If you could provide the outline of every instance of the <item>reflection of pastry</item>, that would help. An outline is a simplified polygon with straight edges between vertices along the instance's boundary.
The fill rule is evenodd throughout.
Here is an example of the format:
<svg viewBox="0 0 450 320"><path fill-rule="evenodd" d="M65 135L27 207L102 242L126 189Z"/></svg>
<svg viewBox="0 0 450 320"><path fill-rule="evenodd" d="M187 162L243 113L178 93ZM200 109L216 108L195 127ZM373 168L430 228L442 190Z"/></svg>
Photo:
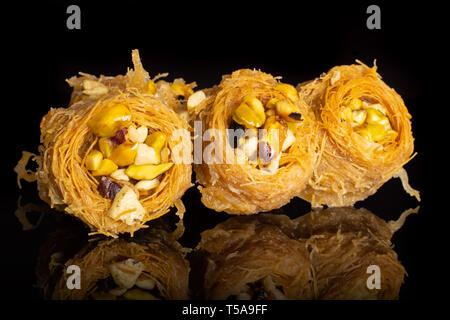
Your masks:
<svg viewBox="0 0 450 320"><path fill-rule="evenodd" d="M203 282L205 299L309 299L313 297L313 277L304 242L292 239L294 227L291 220L286 216L263 215L253 217L237 217L231 218L212 229L202 233L201 241L196 249L198 254L203 254L203 259L207 259Z"/></svg>
<svg viewBox="0 0 450 320"><path fill-rule="evenodd" d="M306 105L299 97L294 87L280 82L270 75L259 71L243 69L224 77L218 88L214 88L198 106L191 106L188 100L188 110L194 109L202 120L203 138L203 162L194 167L198 181L201 185L202 201L207 207L232 214L252 214L281 207L299 194L311 176L317 153L315 146L317 128L312 120L313 114L309 112Z"/></svg>
<svg viewBox="0 0 450 320"><path fill-rule="evenodd" d="M343 208L332 208L325 210L312 212L297 219L297 235L301 241L305 241L309 254L310 260L314 270L316 294L317 299L397 299L404 276L405 270L399 261L390 241L393 234L402 225L405 215L397 222L386 222L365 209ZM368 279L373 271L368 273L368 268L372 265L378 266L380 270L381 288L369 290L367 286Z"/></svg>
<svg viewBox="0 0 450 320"><path fill-rule="evenodd" d="M181 196L191 184L191 172L190 157L192 148L188 124L171 109L164 104L158 95L173 89L158 87L143 68L137 51L133 51L134 70L129 70L126 76L106 77L102 76L98 78L87 74L69 79L68 83L74 88L69 108L51 109L41 122L41 137L40 156L35 157L39 167L34 178L37 179L40 197L51 206L65 211L79 218L97 232L112 236L125 232L131 233L145 227L144 223L164 215L174 204L182 211ZM33 174L24 170L30 154L26 152L16 168L20 178L33 179ZM184 87L186 98L190 94L189 85L178 83L180 92Z"/></svg>
<svg viewBox="0 0 450 320"><path fill-rule="evenodd" d="M184 250L178 242L169 234L161 230L154 230L144 231L131 241L127 241L123 239L105 240L88 245L73 258L67 261L64 266L64 271L71 265L79 266L81 273L80 289L69 290L66 285L68 274L63 272L53 292L52 299L61 300L100 299L113 300L117 299L140 300L175 299L185 299L189 297L188 287L189 265L184 256Z"/></svg>
<svg viewBox="0 0 450 320"><path fill-rule="evenodd" d="M332 206L349 206L372 195L383 184L394 176L399 176L406 191L419 199L419 193L408 186L407 173L402 167L411 159L414 147L411 129L410 115L401 97L383 82L376 72L376 67L370 68L363 64L335 67L314 81L299 85L300 96L310 105L322 126L320 160L308 186L302 194L302 198L311 202L313 206L327 205Z"/></svg>

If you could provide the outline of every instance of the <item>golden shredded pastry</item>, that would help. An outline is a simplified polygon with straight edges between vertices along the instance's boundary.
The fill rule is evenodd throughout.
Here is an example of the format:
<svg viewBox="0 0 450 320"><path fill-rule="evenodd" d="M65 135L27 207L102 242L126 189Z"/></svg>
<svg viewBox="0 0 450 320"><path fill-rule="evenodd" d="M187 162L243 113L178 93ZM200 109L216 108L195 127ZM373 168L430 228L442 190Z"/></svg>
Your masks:
<svg viewBox="0 0 450 320"><path fill-rule="evenodd" d="M397 299L406 272L393 249L391 241L392 236L403 224L407 216L418 211L418 208L405 211L397 221L386 222L365 209L356 209L352 207L317 210L292 220L288 216L266 214L244 217L234 217L201 234L201 240L194 252L194 256L191 260L193 279L197 279L204 298L209 299L348 299L352 300L367 299ZM378 266L380 270L380 288L368 288L368 281L372 273L367 271L370 266Z"/></svg>
<svg viewBox="0 0 450 320"><path fill-rule="evenodd" d="M31 154L25 152L16 169L19 173L19 177L29 181L36 177L40 197L52 207L62 210L77 217L90 226L94 232L116 237L120 233L128 232L132 234L137 230L146 227L145 223L167 213L177 202L191 185L191 164L182 161L182 155L172 152L171 156L175 164L166 172L152 194L139 193L139 200L146 212L143 218L131 226L120 220L115 220L107 215L113 201L102 196L97 189L99 182L85 167L87 154L92 150L98 139L88 126L88 122L106 106L122 104L131 111L133 125L147 127L150 132L156 131L164 133L168 137L167 144L170 149L176 148L183 149L187 154L191 154L192 146L190 139L184 139L171 133L179 129L190 130L189 125L155 95L146 93L148 74L143 68L137 50L133 50L134 70L130 69L125 76L108 77L102 76L98 78L84 73L81 77L73 77L67 81L74 88L69 108L53 108L41 120L41 145L39 149L40 156L36 157L39 167L33 178L28 171L24 176L24 168ZM128 186L135 189L132 183L125 181L115 181L122 186Z"/></svg>
<svg viewBox="0 0 450 320"><path fill-rule="evenodd" d="M204 205L219 212L224 211L231 214L252 214L281 207L300 193L311 176L317 157L317 135L318 129L313 119L314 115L308 111L306 104L300 100L296 102L303 120L295 135L295 142L287 151L282 153L278 170L273 175L253 166L247 161L243 163L225 163L226 155L233 154L233 149L227 141L226 132L232 121L232 114L246 95L253 95L265 105L271 98L287 99L287 95L273 88L279 83L273 76L259 71L244 69L233 72L230 76L224 76L219 86L208 91L208 95L201 106L193 111L198 113L198 118L202 120L202 130L216 129L219 133L214 137L216 144L222 148L208 159L204 155L202 164L194 164L194 168L202 196L201 200ZM213 163L219 158L223 159L223 163ZM204 142L203 146L204 150L210 142Z"/></svg>
<svg viewBox="0 0 450 320"><path fill-rule="evenodd" d="M413 157L414 141L411 130L410 115L401 97L391 88L384 83L376 71L376 66L370 68L361 63L357 65L341 66L335 67L316 80L301 84L297 87L301 96L311 107L321 125L320 160L307 187L302 193L301 197L312 203L313 207L324 205L333 206L349 206L374 194L379 187L394 176L399 176L406 191L420 201L419 192L408 186L407 177L402 168ZM379 104L384 110L395 135L380 144L366 139L357 132L349 121L343 121L340 115L354 99L360 99L369 103Z"/></svg>
<svg viewBox="0 0 450 320"><path fill-rule="evenodd" d="M304 242L293 240L294 224L287 216L263 214L258 216L246 217L234 217L201 234L201 240L196 249L199 252L205 252L204 259L207 261L203 284L205 299L224 299L244 293L257 282L263 282L269 278L278 289L270 290L272 286L265 286L263 294L267 295L267 299L313 299L313 276ZM247 293L252 297L256 293L254 288Z"/></svg>
<svg viewBox="0 0 450 320"><path fill-rule="evenodd" d="M184 250L172 235L162 230L153 229L147 231L134 238L132 242L123 239L103 240L96 243L91 243L64 264L63 270L66 270L68 266L73 265L79 266L81 271L81 290L68 290L66 282L70 274L63 272L56 284L51 297L55 300L80 300L89 299L98 290L97 282L110 276L110 264L132 258L135 262L143 264L143 272L155 282L155 286L163 299L172 300L189 299L189 263L185 258ZM116 297L107 294L104 298L111 299Z"/></svg>
<svg viewBox="0 0 450 320"><path fill-rule="evenodd" d="M297 236L301 241L305 241L309 254L309 258L314 270L315 280L315 293L317 299L349 299L353 300L368 299L398 299L401 286L406 273L404 268L398 259L391 242L392 235L403 224L405 217L412 212L408 211L396 222L387 223L366 209L355 209L351 207L345 207L314 211L296 219L297 227ZM380 267L380 289L368 289L367 282L371 274L367 271L369 266L374 265Z"/></svg>

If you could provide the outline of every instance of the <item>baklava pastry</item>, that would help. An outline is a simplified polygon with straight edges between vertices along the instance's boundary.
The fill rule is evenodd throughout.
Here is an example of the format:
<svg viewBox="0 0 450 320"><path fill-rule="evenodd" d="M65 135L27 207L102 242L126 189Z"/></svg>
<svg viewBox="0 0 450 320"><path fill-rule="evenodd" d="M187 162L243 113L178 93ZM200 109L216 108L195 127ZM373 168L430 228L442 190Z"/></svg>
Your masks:
<svg viewBox="0 0 450 320"><path fill-rule="evenodd" d="M171 234L159 229L152 229L141 233L131 241L120 239L104 240L97 242L91 243L64 264L63 271L60 278L57 282L50 299L59 300L179 300L189 298L189 264L185 257L186 251ZM67 284L72 273L63 272L71 266L78 266L80 271L80 289L68 289Z"/></svg>
<svg viewBox="0 0 450 320"><path fill-rule="evenodd" d="M200 271L204 276L202 280L203 294L205 299L222 300L226 299L249 300L258 300L309 299L313 298L313 274L304 242L293 239L294 225L288 217L283 215L276 215L262 214L257 216L235 217L229 219L210 230L204 231L201 235L201 240L196 249L197 254L201 254L205 262L204 270Z"/></svg>
<svg viewBox="0 0 450 320"><path fill-rule="evenodd" d="M52 109L41 120L41 144L38 157L26 152L16 168L18 179L23 178L28 181L37 180L40 197L51 206L75 216L87 224L94 232L116 237L120 233L132 233L137 230L146 227L145 223L166 214L174 204L182 213L184 208L180 198L191 185L191 161L192 147L189 124L164 103L157 92L156 79L151 80L141 64L137 50L133 54L134 69L129 70L125 76L109 77L96 77L84 74L80 77L73 77L67 81L74 89L69 107ZM26 163L33 157L39 165L36 173L25 170Z"/></svg>
<svg viewBox="0 0 450 320"><path fill-rule="evenodd" d="M400 95L382 81L376 70L375 66L371 68L361 63L357 65L341 66L335 67L317 79L298 86L300 96L313 110L321 126L320 159L307 187L302 193L302 198L312 203L313 208L323 205L332 206L349 206L375 193L380 186L393 177L400 177L405 190L420 201L419 192L411 188L408 183L408 178L403 166L412 159L414 147L410 121L411 117Z"/></svg>
<svg viewBox="0 0 450 320"><path fill-rule="evenodd" d="M231 214L251 214L267 211L281 207L300 193L311 176L317 157L317 127L311 113L293 86L279 81L271 75L255 70L242 69L224 77L219 86L210 90L203 99L193 104L188 100L187 104L188 110L195 109L202 122L203 144L203 156L201 163L194 161L194 167L202 196L201 200L205 206L219 212L224 211Z"/></svg>
<svg viewBox="0 0 450 320"><path fill-rule="evenodd" d="M416 211L412 210L405 212L397 222L386 222L365 209L348 208L331 208L324 210L314 211L295 220L300 241L305 241L315 278L315 295L316 299L349 300L376 299L398 299L401 286L406 272L392 247L391 239L393 234L401 227L407 215ZM375 271L379 273L371 278Z"/></svg>

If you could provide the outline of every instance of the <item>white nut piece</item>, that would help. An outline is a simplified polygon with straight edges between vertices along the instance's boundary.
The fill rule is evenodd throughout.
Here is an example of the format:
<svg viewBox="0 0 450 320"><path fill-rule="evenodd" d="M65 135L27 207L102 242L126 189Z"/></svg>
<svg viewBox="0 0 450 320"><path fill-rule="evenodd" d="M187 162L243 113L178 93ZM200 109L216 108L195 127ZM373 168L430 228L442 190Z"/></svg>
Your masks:
<svg viewBox="0 0 450 320"><path fill-rule="evenodd" d="M141 191L146 191L151 190L157 187L160 183L160 182L157 178L150 180L142 180L135 184L137 185L135 185L136 189L137 189Z"/></svg>
<svg viewBox="0 0 450 320"><path fill-rule="evenodd" d="M103 84L101 82L87 79L82 81L84 82L82 84L83 88L83 93L87 95L96 95L94 96L106 94L108 92L108 88Z"/></svg>
<svg viewBox="0 0 450 320"><path fill-rule="evenodd" d="M134 225L138 221L142 220L146 213L145 209L139 201L138 196L132 188L128 186L124 186L119 192L114 199L112 204L108 212L108 216L115 220L119 220L123 221L128 225Z"/></svg>
<svg viewBox="0 0 450 320"><path fill-rule="evenodd" d="M135 285L136 281L142 272L144 268L143 262L139 262L133 259L128 259L123 261L114 263L108 266L108 268L114 281L120 288L124 288L129 289Z"/></svg>
<svg viewBox="0 0 450 320"><path fill-rule="evenodd" d="M137 154L135 160L135 165L154 164L158 164L159 160L156 155L156 151L151 147L146 144L142 143L138 144Z"/></svg>
<svg viewBox="0 0 450 320"><path fill-rule="evenodd" d="M295 136L292 132L292 131L288 129L287 131L287 135L283 143L282 150L283 151L287 150L295 141L296 140Z"/></svg>
<svg viewBox="0 0 450 320"><path fill-rule="evenodd" d="M258 141L258 137L257 136L253 136L245 140L244 144L242 146L243 149L247 158L250 160L255 160L257 156Z"/></svg>
<svg viewBox="0 0 450 320"><path fill-rule="evenodd" d="M187 103L187 105L188 111L193 108L197 107L202 101L206 99L206 96L204 92L202 91L198 91L189 96Z"/></svg>
<svg viewBox="0 0 450 320"><path fill-rule="evenodd" d="M114 179L121 181L129 181L129 177L125 174L125 170L127 169L119 169L110 174L110 176Z"/></svg>
<svg viewBox="0 0 450 320"><path fill-rule="evenodd" d="M134 126L130 126L128 129L128 137L130 141L135 142L142 143L146 140L148 133L148 128L144 126L140 126L139 128L135 128Z"/></svg>
<svg viewBox="0 0 450 320"><path fill-rule="evenodd" d="M143 274L141 274L136 281L136 286L142 289L151 291L150 290L154 289L154 288L156 284L154 280L148 277Z"/></svg>

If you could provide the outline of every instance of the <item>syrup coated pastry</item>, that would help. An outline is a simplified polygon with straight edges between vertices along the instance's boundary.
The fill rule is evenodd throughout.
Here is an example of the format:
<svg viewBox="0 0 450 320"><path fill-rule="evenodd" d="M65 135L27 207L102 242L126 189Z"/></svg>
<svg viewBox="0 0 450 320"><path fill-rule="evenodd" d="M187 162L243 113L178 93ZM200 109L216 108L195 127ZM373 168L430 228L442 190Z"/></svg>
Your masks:
<svg viewBox="0 0 450 320"><path fill-rule="evenodd" d="M204 298L221 300L228 299L246 300L257 299L310 299L314 298L313 281L313 272L304 241L294 239L295 226L287 216L263 214L258 216L242 217L233 217L211 229L203 232L201 236L201 240L196 249L206 262L204 270L203 289Z"/></svg>
<svg viewBox="0 0 450 320"><path fill-rule="evenodd" d="M131 240L119 239L109 239L90 243L73 257L65 262L61 270L65 271L72 265L80 267L80 289L68 289L67 283L71 274L66 272L60 272L59 277L51 294L51 299L58 300L180 300L189 298L189 262L184 258L187 251L177 241L174 235L158 228L152 228L141 232Z"/></svg>
<svg viewBox="0 0 450 320"><path fill-rule="evenodd" d="M402 167L413 158L414 141L411 129L411 117L400 95L382 81L376 70L375 66L371 68L361 63L356 65L338 66L314 80L298 86L300 96L312 109L321 127L320 134L320 157L310 181L301 196L315 207L326 205L330 207L349 206L375 193L380 186L393 177L400 177L405 191L420 200L419 192L409 186L407 173Z"/></svg>
<svg viewBox="0 0 450 320"><path fill-rule="evenodd" d="M279 208L288 202L302 191L312 174L317 157L318 149L316 144L318 131L314 115L298 94L295 88L266 73L254 70L242 69L224 77L219 85L201 94L201 90L187 103L188 113L195 114L202 121L203 145L203 160L201 164L195 164L194 168L202 196L201 200L204 205L219 212L224 211L231 214L253 214ZM214 149L210 142L214 141Z"/></svg>
<svg viewBox="0 0 450 320"><path fill-rule="evenodd" d="M203 276L191 277L199 283L205 299L230 299L247 300L270 299L328 299L332 300L389 299L397 299L406 272L392 247L391 237L403 224L407 216L418 211L409 209L396 221L386 222L365 209L348 208L330 208L326 210L317 210L293 220L284 215L263 214L256 216L230 218L212 229L202 232L201 240L194 252L195 259L191 259L192 273L197 272ZM375 269L380 274L370 278Z"/></svg>
<svg viewBox="0 0 450 320"><path fill-rule="evenodd" d="M332 208L314 211L295 220L298 239L305 242L314 271L315 281L315 295L317 299L347 300L376 299L398 299L401 286L406 273L393 248L391 241L392 236L403 224L407 216L412 213L416 213L418 209L405 211L397 221L386 222L366 209L357 209L350 207L344 208ZM368 279L375 272L379 272L379 287L371 287L376 285L376 279ZM372 286L368 288L368 281Z"/></svg>
<svg viewBox="0 0 450 320"><path fill-rule="evenodd" d="M179 216L185 212L180 198L191 185L191 163L184 158L192 154L192 147L188 123L174 111L175 105L165 104L173 96L179 96L186 100L190 95L195 84L186 84L180 79L171 84L158 81L160 74L151 80L141 64L138 52L134 50L132 55L134 66L127 74L110 77L84 74L66 80L73 89L69 107L52 109L41 120L41 143L38 156L25 151L15 170L18 174L19 186L21 177L28 181L37 180L40 197L51 206L75 216L87 224L93 232L115 237L119 234L127 232L132 234L137 230L146 227L145 223L166 214L172 206L177 206ZM31 157L39 164L36 173L24 168ZM187 132L187 137L173 132Z"/></svg>

